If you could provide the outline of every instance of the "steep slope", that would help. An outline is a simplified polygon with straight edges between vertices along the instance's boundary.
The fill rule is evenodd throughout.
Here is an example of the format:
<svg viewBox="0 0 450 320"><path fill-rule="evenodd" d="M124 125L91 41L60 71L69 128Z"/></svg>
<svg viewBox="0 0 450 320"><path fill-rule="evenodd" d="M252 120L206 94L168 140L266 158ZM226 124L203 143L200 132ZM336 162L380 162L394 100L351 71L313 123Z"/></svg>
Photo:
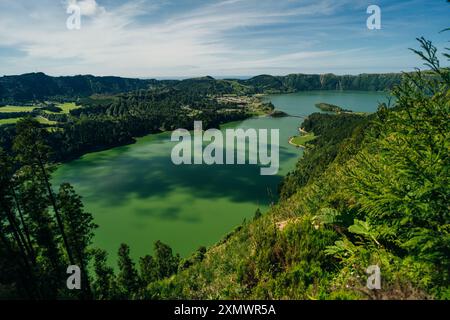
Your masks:
<svg viewBox="0 0 450 320"><path fill-rule="evenodd" d="M432 77L424 78L421 73L408 75L404 82L393 90L397 102L395 108L389 109L382 104L377 113L369 117L345 114L335 115L312 115L304 127L320 136L313 141L294 172L288 176L282 187L282 200L263 215L258 211L252 221L245 222L206 252L198 252L183 262L176 276L148 284L143 297L152 299L179 298L204 299L432 299L450 299L450 213L448 205L450 201L450 159L448 155L450 140L448 121L450 114L450 70L439 68L432 45L422 40L423 55L433 69ZM368 270L380 269L381 287L377 290L371 290L368 285Z"/></svg>

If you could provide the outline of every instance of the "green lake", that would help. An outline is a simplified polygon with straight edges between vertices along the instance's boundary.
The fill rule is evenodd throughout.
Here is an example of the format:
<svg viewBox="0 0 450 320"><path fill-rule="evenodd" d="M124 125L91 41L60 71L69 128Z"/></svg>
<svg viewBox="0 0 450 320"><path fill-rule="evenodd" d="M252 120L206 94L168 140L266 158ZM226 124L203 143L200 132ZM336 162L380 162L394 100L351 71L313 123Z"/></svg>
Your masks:
<svg viewBox="0 0 450 320"><path fill-rule="evenodd" d="M70 182L82 197L87 211L92 213L99 227L96 231L95 246L105 249L109 252L111 262L115 261L118 248L121 242L130 245L132 257L136 258L152 252L153 241L160 240L170 245L178 253L185 257L201 246L211 246L244 220L252 217L258 207L264 212L272 202L277 200L277 188L283 176L294 167L302 151L288 144L288 138L297 134L302 119L294 117L273 118L259 117L224 125L221 129L232 128L280 129L280 169L277 176L261 176L259 167L254 165L174 165L171 160L171 151L176 142L170 142L171 133L154 134L139 138L135 144L119 147L104 151L87 154L76 160L60 165L54 175L52 184L57 185L63 182ZM313 104L320 102L330 103L355 111L374 112L379 103L388 101L387 93L375 92L310 91L301 93L273 95L267 97L278 109L293 115L306 115L319 111Z"/></svg>

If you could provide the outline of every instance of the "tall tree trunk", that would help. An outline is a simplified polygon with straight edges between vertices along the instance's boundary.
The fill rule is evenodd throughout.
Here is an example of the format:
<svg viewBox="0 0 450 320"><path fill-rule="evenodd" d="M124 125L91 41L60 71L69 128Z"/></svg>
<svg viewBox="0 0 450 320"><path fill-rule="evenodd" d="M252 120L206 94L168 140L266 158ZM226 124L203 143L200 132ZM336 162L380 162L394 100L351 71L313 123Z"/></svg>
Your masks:
<svg viewBox="0 0 450 320"><path fill-rule="evenodd" d="M13 237L16 242L19 249L20 253L19 255L22 261L19 265L23 264L21 268L25 272L19 272L19 277L23 288L27 293L30 299L35 299L40 297L40 291L35 278L33 270L30 264L24 248L18 235L13 225L10 226L13 232ZM13 249L11 245L5 235L4 230L0 230L0 238L5 248L13 258L18 255ZM11 220L7 210L6 212L8 220L11 224L10 220ZM38 295L36 296L32 295L34 291ZM28 277L23 276L28 274Z"/></svg>
<svg viewBox="0 0 450 320"><path fill-rule="evenodd" d="M23 227L23 232L24 232L27 244L28 250L32 259L33 266L34 265L36 264L36 256L32 243L29 230L27 225L26 225L24 217L21 208L14 186L11 186L12 194L15 201L16 207L19 214L20 220Z"/></svg>
<svg viewBox="0 0 450 320"><path fill-rule="evenodd" d="M82 275L82 284L84 284L82 288L82 299L85 300L91 300L93 299L93 295L90 284L85 262L84 258L80 252L79 253L78 252L79 256L80 267Z"/></svg>
<svg viewBox="0 0 450 320"><path fill-rule="evenodd" d="M39 166L42 172L44 181L47 189L52 206L54 210L55 215L60 232L63 239L64 245L71 265L75 264L71 250L64 228L63 222L56 204L56 201L48 179L44 164L38 151L36 149L36 153Z"/></svg>
<svg viewBox="0 0 450 320"><path fill-rule="evenodd" d="M28 253L26 249L24 244L25 240L22 234L18 228L16 223L16 219L10 208L8 206L4 201L0 201L0 205L5 213L6 213L7 219L10 225L10 227L12 231L13 236L20 250L22 255L28 260Z"/></svg>

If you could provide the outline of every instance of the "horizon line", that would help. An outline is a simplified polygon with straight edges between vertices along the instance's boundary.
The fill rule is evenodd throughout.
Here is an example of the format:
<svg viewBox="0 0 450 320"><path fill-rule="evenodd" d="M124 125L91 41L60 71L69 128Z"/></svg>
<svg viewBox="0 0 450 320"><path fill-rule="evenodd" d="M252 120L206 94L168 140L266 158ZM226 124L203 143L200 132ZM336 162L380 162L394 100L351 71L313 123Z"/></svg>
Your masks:
<svg viewBox="0 0 450 320"><path fill-rule="evenodd" d="M365 72L353 74L349 73L344 73L340 74L331 72L321 73L304 73L300 72L296 73L276 74L263 73L254 75L241 75L243 76L235 75L224 76L214 75L184 76L166 76L144 77L138 77L115 75L106 75L84 74L53 75L39 71L16 74L5 74L1 75L1 78L8 77L15 77L34 74L42 74L46 76L54 78L63 77L91 76L94 77L111 77L127 79L152 80L163 81L168 81L172 80L177 81L206 78L211 78L215 80L246 80L262 76L281 77L286 77L292 75L323 75L346 76L375 75L400 74L413 72L414 70L409 71L403 71L381 72ZM426 69L421 71L427 71Z"/></svg>

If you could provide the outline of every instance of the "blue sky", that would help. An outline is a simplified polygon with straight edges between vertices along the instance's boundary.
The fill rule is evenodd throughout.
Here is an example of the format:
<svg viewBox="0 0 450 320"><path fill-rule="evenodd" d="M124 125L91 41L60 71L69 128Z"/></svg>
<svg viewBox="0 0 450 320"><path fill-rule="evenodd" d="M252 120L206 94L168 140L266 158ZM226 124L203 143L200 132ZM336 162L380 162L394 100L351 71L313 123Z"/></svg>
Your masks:
<svg viewBox="0 0 450 320"><path fill-rule="evenodd" d="M64 75L85 74L137 77L190 77L208 75L219 77L265 74L283 75L291 73L325 73L348 74L408 71L422 64L407 48L417 46L415 39L419 35L432 39L440 49L446 46L450 33L438 33L449 25L450 5L443 0L401 0L397 1L353 0L138 0L128 1L106 0L0 0L0 75L42 71L51 75ZM66 29L67 8L70 3L78 3L82 13L80 30ZM367 7L373 3L381 8L381 30L370 30L366 27Z"/></svg>

